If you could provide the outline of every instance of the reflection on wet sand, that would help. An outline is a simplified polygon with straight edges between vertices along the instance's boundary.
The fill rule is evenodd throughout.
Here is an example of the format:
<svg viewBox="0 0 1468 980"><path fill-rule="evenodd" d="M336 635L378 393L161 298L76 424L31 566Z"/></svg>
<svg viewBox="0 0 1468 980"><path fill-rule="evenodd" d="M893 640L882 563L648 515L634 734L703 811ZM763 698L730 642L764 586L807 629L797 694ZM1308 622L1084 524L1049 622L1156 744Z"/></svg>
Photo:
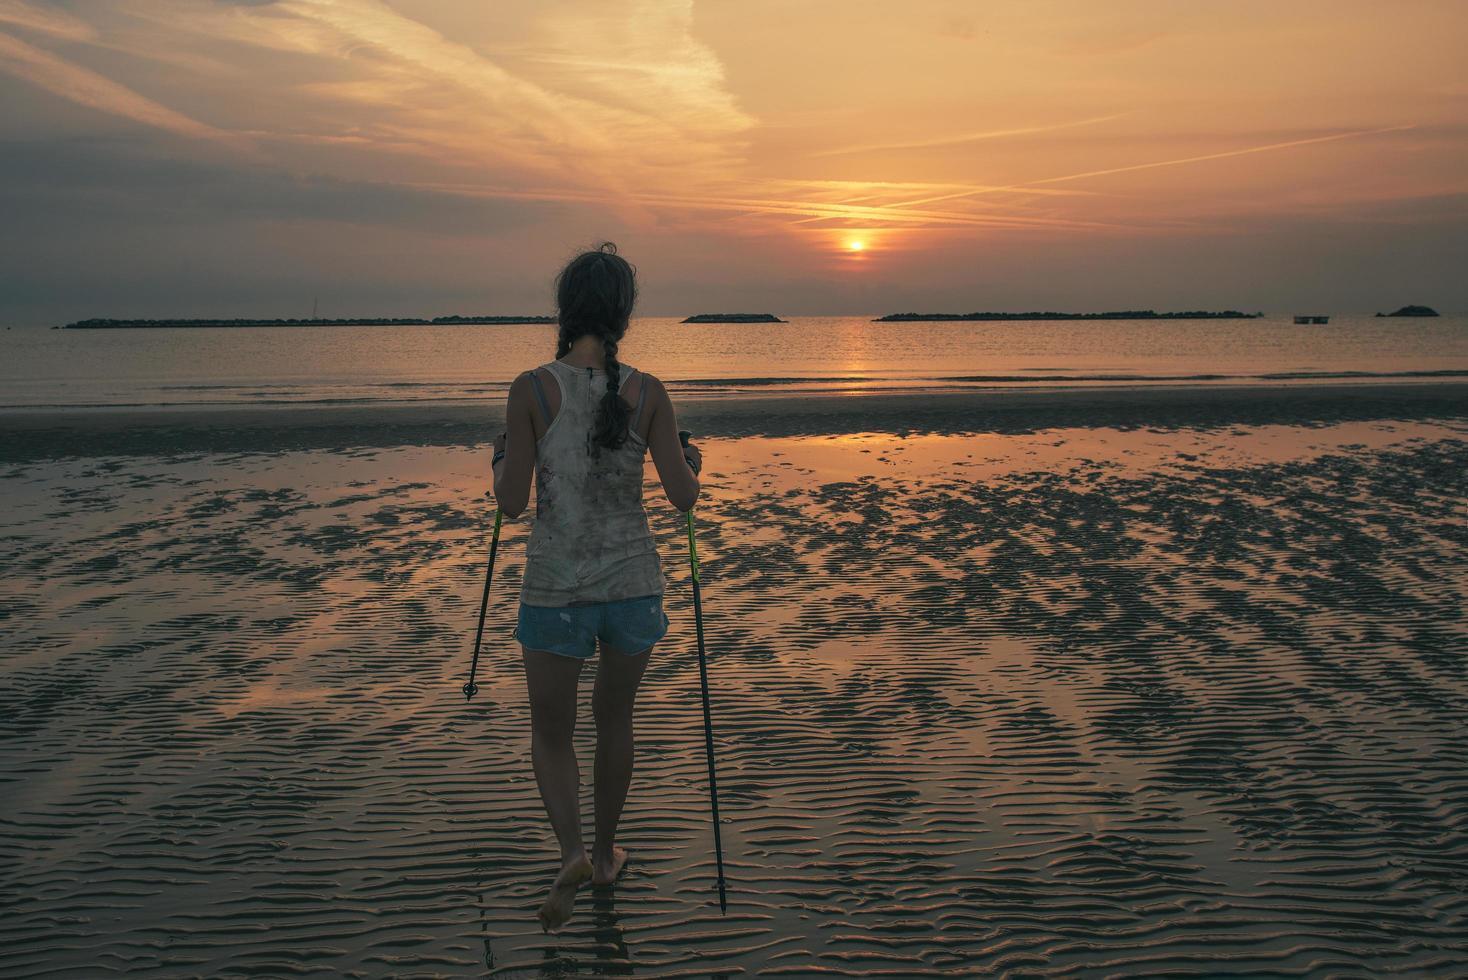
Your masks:
<svg viewBox="0 0 1468 980"><path fill-rule="evenodd" d="M639 710L639 763L622 832L633 859L614 891L585 889L564 932L545 937L533 917L557 861L528 764L528 714L512 629L526 527L506 525L477 701L460 696L486 541L482 452L425 448L45 461L5 467L2 732L7 884L0 973L269 974L728 975L1221 972L1450 973L1467 955L1466 749L1464 424L1454 420L1178 429L1049 428L1029 434L712 438L699 526L731 908L717 913L689 605L676 514L654 504L675 629L650 666ZM584 723L577 746L589 761L593 735Z"/></svg>

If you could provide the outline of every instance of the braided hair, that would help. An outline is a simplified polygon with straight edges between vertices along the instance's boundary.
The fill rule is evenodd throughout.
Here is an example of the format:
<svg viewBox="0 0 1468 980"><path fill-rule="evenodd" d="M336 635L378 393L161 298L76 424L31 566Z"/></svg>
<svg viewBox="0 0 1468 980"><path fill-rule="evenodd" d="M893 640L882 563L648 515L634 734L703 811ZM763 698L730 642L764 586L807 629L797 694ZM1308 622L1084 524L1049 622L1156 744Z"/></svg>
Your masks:
<svg viewBox="0 0 1468 980"><path fill-rule="evenodd" d="M606 242L597 249L580 254L570 261L556 278L558 333L557 360L566 356L575 340L588 335L600 338L604 349L608 383L591 434L592 445L615 450L622 446L629 435L630 413L620 394L620 365L616 358L619 342L625 333L637 295L635 268L617 253L614 243Z"/></svg>

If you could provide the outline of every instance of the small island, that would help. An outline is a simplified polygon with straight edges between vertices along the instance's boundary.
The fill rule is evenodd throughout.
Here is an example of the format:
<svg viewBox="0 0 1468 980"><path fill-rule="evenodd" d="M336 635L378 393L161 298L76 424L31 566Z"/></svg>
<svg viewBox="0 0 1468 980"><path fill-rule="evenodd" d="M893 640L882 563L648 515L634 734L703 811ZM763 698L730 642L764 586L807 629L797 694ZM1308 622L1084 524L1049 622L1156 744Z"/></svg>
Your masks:
<svg viewBox="0 0 1468 980"><path fill-rule="evenodd" d="M158 319L121 319L97 318L75 321L54 329L135 329L158 328L231 328L276 327L377 326L546 324L556 323L556 316L472 316L452 315L432 318L390 318L386 317L273 319L250 318Z"/></svg>
<svg viewBox="0 0 1468 980"><path fill-rule="evenodd" d="M1440 314L1432 308L1418 305L1404 306L1389 314L1379 312L1374 315L1378 317L1438 317Z"/></svg>
<svg viewBox="0 0 1468 980"><path fill-rule="evenodd" d="M687 323L784 323L788 322L768 313L720 313L716 314L699 314L688 317L680 322Z"/></svg>
<svg viewBox="0 0 1468 980"><path fill-rule="evenodd" d="M1209 311L1190 311L1158 313L1152 310L1131 310L1094 313L1026 312L1022 313L980 312L961 314L931 313L905 313L891 314L878 318L872 322L965 321L1081 320L1198 319L1250 319L1262 317L1262 313L1246 313L1234 310L1213 312Z"/></svg>

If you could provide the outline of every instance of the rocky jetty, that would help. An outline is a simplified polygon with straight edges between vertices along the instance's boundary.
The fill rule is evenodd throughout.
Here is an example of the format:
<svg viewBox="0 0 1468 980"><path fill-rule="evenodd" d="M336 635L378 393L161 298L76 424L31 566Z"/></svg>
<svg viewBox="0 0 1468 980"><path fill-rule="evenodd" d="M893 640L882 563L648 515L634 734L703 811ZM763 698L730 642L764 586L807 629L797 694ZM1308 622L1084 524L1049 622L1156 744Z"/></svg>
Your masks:
<svg viewBox="0 0 1468 980"><path fill-rule="evenodd" d="M1436 317L1441 314L1429 307L1417 305L1404 306L1389 314L1377 312L1376 317Z"/></svg>
<svg viewBox="0 0 1468 980"><path fill-rule="evenodd" d="M1234 310L1213 312L1207 311L1158 312L1151 310L1130 310L1093 313L1064 313L1051 311L1014 313L994 312L980 312L961 314L933 313L904 313L892 314L877 318L874 322L950 321L1074 320L1128 320L1151 319L1248 319L1261 317L1262 313L1246 313Z"/></svg>
<svg viewBox="0 0 1468 980"><path fill-rule="evenodd" d="M681 322L686 323L783 323L788 322L768 313L717 313L713 314L699 314L687 317Z"/></svg>

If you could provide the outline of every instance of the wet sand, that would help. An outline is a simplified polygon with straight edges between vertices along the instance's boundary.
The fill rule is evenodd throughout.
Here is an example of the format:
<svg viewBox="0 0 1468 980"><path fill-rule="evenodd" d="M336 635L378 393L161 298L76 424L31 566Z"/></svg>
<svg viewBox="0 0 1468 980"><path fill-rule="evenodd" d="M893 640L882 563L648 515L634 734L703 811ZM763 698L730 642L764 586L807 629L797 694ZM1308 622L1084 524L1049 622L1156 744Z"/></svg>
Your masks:
<svg viewBox="0 0 1468 980"><path fill-rule="evenodd" d="M1468 413L1460 394L1281 402L1270 411L1226 399L1076 404L1026 414L914 405L863 432L827 402L790 413L705 415L708 496L698 511L731 908L717 913L690 607L678 516L650 490L674 628L649 669L639 711L639 765L622 828L632 861L615 893L586 891L563 934L542 936L533 915L557 864L528 765L528 716L512 625L527 523L506 523L477 701L461 698L486 551L485 452L474 445L342 441L332 448L226 450L159 443L109 455L21 452L0 467L7 507L0 519L0 789L0 974L92 977L133 970L155 975L834 975L1457 974L1468 961L1468 625L1464 621ZM584 779L592 772L588 668L578 735Z"/></svg>
<svg viewBox="0 0 1468 980"><path fill-rule="evenodd" d="M1468 382L1425 379L1411 382L1280 383L1265 385L1166 384L934 390L824 392L800 394L752 391L735 394L678 394L680 420L704 436L817 436L866 431L955 433L978 432L1024 433L1059 427L1165 428L1271 424L1315 425L1356 420L1458 417L1468 410ZM107 407L0 411L0 463L62 456L145 455L209 452L252 452L406 446L481 446L503 427L503 397L441 402L301 403L249 406Z"/></svg>

